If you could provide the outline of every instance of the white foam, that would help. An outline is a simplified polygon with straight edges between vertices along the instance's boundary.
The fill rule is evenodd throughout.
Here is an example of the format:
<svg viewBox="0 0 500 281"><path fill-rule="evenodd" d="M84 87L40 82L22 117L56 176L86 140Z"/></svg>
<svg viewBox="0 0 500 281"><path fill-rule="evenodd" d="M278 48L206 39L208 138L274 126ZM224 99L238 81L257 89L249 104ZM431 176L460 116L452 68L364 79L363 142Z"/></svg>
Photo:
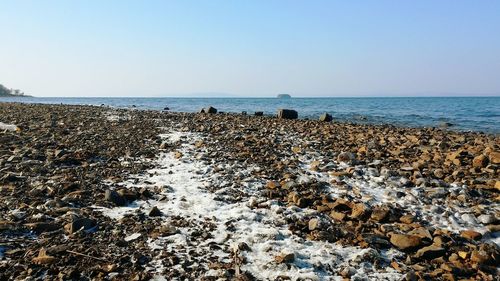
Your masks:
<svg viewBox="0 0 500 281"><path fill-rule="evenodd" d="M188 258L190 249L209 257L216 258L221 262L229 262L231 251L244 242L250 247L251 251L239 251L238 254L246 260L239 269L249 272L258 279L274 279L287 276L293 280L304 279L319 280L340 278L338 272L340 268L352 266L360 277L382 276L388 280L399 280L402 276L390 268L383 272L373 269L371 264L354 261L371 249L362 249L355 247L348 247L321 241L308 241L295 235L289 230L286 221L287 216L303 216L313 212L312 210L281 206L275 201L270 200L261 204L265 208L254 208L259 189L263 187L263 182L250 177L253 170L259 170L259 167L241 167L222 164L223 171L241 175L247 179L239 185L225 181L208 165L201 161L193 161L202 151L195 152L193 145L184 143L180 149L184 157L176 160L174 153L162 154L157 161L158 167L149 171L146 176L137 176L139 183L126 182L123 186L164 186L162 194L168 197L166 201L149 200L136 202L131 206L110 209L100 208L104 213L117 220L126 214L140 210L145 211L154 206L158 207L166 216L164 223L168 225L172 216L179 216L197 225L202 225L207 222L215 225L215 229L211 232L212 238L200 241L195 246L190 238L190 227L178 227L178 234L146 240L151 250L174 252L181 258ZM193 143L202 137L194 134L174 132L162 136L170 142L177 142L183 138ZM293 253L295 257L294 261L288 264L275 263L275 257L283 253ZM220 200L235 190L244 193L240 201ZM161 273L162 269L159 255L148 265L153 272ZM214 269L206 272L207 276L218 276L219 270ZM214 242L223 248L214 252L209 246ZM215 193L208 192L208 187L216 187ZM149 185L142 183L146 179ZM156 277L161 278L161 274Z"/></svg>

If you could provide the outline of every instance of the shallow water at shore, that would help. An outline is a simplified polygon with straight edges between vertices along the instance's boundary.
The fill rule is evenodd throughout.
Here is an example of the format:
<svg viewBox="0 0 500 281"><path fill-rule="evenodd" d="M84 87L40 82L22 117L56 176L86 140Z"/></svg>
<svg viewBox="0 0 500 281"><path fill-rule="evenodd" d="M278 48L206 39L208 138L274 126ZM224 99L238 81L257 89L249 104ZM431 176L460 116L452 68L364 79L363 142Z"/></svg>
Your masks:
<svg viewBox="0 0 500 281"><path fill-rule="evenodd" d="M500 97L440 97L362 98L294 98L288 99L266 98L40 98L27 97L23 98L0 98L0 102L18 102L56 104L79 104L102 105L124 108L134 107L142 109L162 110L166 107L175 112L195 112L204 106L212 105L220 111L240 113L245 110L250 114L256 111L262 111L268 115L275 114L278 108L289 108L297 110L300 118L307 118L316 119L321 113L326 112L331 113L336 121L372 124L391 124L400 126L419 127L437 127L444 124L451 125L448 129L463 131L477 131L496 134L500 133Z"/></svg>

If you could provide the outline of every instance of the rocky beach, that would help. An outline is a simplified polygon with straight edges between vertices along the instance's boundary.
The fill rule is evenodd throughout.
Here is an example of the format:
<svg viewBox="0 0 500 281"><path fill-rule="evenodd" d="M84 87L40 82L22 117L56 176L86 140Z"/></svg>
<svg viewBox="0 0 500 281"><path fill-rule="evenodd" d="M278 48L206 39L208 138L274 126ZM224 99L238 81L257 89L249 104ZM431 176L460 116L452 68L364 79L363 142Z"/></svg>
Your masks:
<svg viewBox="0 0 500 281"><path fill-rule="evenodd" d="M407 128L388 125L367 125L309 120L292 120L237 114L183 113L90 106L0 103L0 151L0 280L351 280L498 280L500 259L500 136L476 132L457 132L435 128Z"/></svg>

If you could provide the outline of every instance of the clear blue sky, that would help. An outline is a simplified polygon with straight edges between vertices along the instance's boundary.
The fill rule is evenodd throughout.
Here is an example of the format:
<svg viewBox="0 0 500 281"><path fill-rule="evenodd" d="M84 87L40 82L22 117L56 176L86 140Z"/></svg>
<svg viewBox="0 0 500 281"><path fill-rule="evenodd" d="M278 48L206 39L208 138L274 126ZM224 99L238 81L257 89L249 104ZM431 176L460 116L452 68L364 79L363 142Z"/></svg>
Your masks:
<svg viewBox="0 0 500 281"><path fill-rule="evenodd" d="M210 93L225 93L237 96L274 96L279 93L288 93L297 96L435 95L440 94L500 95L500 1L425 0L413 1L332 1L253 0L197 1L87 1L6 1L0 0L0 83L37 96L179 96Z"/></svg>

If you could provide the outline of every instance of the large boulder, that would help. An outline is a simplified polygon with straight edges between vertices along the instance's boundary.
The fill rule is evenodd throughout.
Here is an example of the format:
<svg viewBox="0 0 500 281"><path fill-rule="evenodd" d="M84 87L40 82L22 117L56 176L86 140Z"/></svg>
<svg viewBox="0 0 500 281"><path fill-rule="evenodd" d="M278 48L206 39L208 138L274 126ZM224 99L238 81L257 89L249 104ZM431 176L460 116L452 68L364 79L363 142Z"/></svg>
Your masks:
<svg viewBox="0 0 500 281"><path fill-rule="evenodd" d="M332 115L331 115L327 113L323 113L319 118L320 121L325 122L331 122L333 119Z"/></svg>
<svg viewBox="0 0 500 281"><path fill-rule="evenodd" d="M200 111L200 113L206 113L213 114L217 113L217 109L211 106L203 108Z"/></svg>
<svg viewBox="0 0 500 281"><path fill-rule="evenodd" d="M414 249L417 247L421 245L421 239L419 236L413 235L400 234L394 233L390 233L390 240L391 244L401 250L407 250Z"/></svg>
<svg viewBox="0 0 500 281"><path fill-rule="evenodd" d="M297 111L289 109L280 109L279 111L278 109L277 117L281 119L296 119L298 118L298 114Z"/></svg>

